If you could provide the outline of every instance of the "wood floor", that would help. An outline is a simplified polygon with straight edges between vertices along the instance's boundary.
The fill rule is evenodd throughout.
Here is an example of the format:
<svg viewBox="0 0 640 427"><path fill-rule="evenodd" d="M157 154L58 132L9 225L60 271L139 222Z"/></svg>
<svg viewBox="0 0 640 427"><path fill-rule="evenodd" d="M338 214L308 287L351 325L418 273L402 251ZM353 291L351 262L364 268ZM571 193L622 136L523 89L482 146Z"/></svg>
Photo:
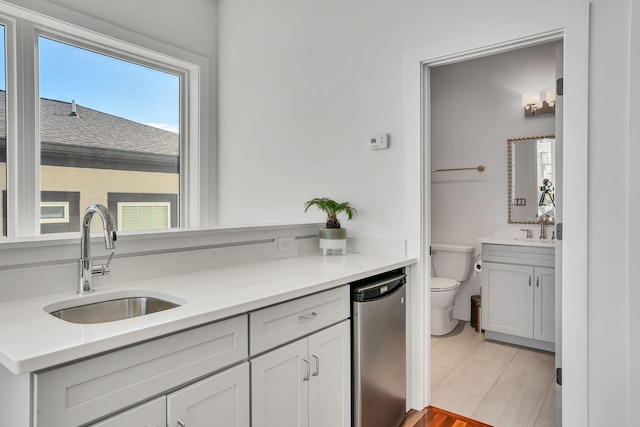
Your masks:
<svg viewBox="0 0 640 427"><path fill-rule="evenodd" d="M406 421L402 425L401 427L491 427L490 425L469 419L465 417L437 408L431 406L420 412L414 411L407 415Z"/></svg>

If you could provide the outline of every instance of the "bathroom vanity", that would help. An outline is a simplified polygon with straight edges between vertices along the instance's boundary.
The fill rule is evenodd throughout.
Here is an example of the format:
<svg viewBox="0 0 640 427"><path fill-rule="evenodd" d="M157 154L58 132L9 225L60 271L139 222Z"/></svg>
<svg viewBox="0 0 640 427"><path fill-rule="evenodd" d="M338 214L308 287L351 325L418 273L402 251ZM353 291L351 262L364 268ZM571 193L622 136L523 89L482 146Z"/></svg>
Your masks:
<svg viewBox="0 0 640 427"><path fill-rule="evenodd" d="M478 240L482 242L482 325L487 339L525 346L548 351L555 351L555 249L552 241L519 240L515 239L505 240L485 238Z"/></svg>

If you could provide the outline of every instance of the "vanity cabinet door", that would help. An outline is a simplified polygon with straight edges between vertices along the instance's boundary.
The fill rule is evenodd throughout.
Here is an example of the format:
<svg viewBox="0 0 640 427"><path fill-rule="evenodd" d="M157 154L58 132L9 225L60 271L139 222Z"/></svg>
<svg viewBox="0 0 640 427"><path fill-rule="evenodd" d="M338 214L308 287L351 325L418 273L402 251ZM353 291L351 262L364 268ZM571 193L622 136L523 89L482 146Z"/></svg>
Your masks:
<svg viewBox="0 0 640 427"><path fill-rule="evenodd" d="M249 363L245 362L235 367L231 368L179 390L167 396L167 416L168 426L209 426L246 427L250 426L249 408L250 404Z"/></svg>
<svg viewBox="0 0 640 427"><path fill-rule="evenodd" d="M534 298L534 339L555 343L555 269L536 267L534 270L535 279Z"/></svg>
<svg viewBox="0 0 640 427"><path fill-rule="evenodd" d="M529 338L533 338L533 312L534 308L533 293L533 268L528 266L514 265L486 262L483 269L482 310L483 329L491 331Z"/></svg>

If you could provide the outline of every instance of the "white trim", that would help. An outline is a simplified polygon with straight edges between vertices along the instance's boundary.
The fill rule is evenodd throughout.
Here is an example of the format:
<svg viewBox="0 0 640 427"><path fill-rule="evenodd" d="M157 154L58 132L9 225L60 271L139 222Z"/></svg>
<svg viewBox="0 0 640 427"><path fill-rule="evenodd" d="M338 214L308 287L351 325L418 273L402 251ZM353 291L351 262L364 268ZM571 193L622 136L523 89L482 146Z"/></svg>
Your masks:
<svg viewBox="0 0 640 427"><path fill-rule="evenodd" d="M118 232L116 254L117 258L183 251L222 246L231 246L248 242L271 241L278 237L288 236L317 238L318 231L325 223L304 223L273 224L259 224L241 227L221 227L201 229L175 229L134 232ZM80 251L80 236L76 233L54 235L41 235L36 238L16 239L0 244L0 271L49 265L57 265L76 261ZM94 257L109 256L110 251L105 250L103 233L94 233L92 237Z"/></svg>
<svg viewBox="0 0 640 427"><path fill-rule="evenodd" d="M439 65L562 38L565 46L564 75L571 78L565 80L565 94L571 95L565 100L564 141L565 158L571 158L564 170L566 194L564 201L565 235L563 250L563 369L564 375L562 424L588 426L588 365L587 296L585 290L587 279L587 208L588 100L589 4L576 3L560 5L550 20L548 16L532 16L522 25L511 28L500 28L481 37L460 37L443 48L443 45L435 45L415 49L407 54L407 158L410 200L419 201L421 214L418 222L408 218L410 236L417 236L408 241L409 254L420 248L419 274L416 279L421 282L430 276L428 244L430 240L429 219L429 174L424 172L430 167L428 123L424 119L430 108L428 97L423 100L424 86L430 83L423 80L424 69L435 64ZM421 360L425 374L421 389L417 384L413 388L412 406L418 409L430 403L430 357L429 338L414 348L413 360ZM412 339L422 340L421 336L427 337L430 329L427 313L430 305L430 294L425 292L420 309L425 322L412 335ZM415 373L421 371L414 363ZM414 159L419 159L419 166Z"/></svg>
<svg viewBox="0 0 640 427"><path fill-rule="evenodd" d="M200 155L208 150L200 144L209 144L209 103L202 99L201 92L209 88L209 62L207 58L53 5L43 4L38 6L52 15L51 17L0 0L0 23L7 25L7 214L7 238L36 236L40 233L39 204L40 184L39 143L39 101L37 52L37 37L42 36L179 76L181 97L180 116L180 155L181 227L196 227L205 222L202 217L209 215L207 208L210 190L208 167L210 161ZM53 16L64 16L64 21Z"/></svg>

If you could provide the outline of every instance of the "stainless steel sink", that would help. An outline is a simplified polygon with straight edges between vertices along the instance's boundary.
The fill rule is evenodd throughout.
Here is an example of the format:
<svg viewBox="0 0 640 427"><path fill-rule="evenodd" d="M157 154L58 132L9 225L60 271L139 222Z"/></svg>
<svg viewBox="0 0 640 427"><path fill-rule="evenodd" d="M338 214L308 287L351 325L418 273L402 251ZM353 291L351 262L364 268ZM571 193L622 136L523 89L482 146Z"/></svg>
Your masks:
<svg viewBox="0 0 640 427"><path fill-rule="evenodd" d="M180 306L181 304L154 297L146 296L129 296L120 298L106 300L94 302L86 302L82 304L64 308L56 309L52 311L45 309L51 315L68 322L80 324L90 324L103 323L127 319L146 315L174 308Z"/></svg>

